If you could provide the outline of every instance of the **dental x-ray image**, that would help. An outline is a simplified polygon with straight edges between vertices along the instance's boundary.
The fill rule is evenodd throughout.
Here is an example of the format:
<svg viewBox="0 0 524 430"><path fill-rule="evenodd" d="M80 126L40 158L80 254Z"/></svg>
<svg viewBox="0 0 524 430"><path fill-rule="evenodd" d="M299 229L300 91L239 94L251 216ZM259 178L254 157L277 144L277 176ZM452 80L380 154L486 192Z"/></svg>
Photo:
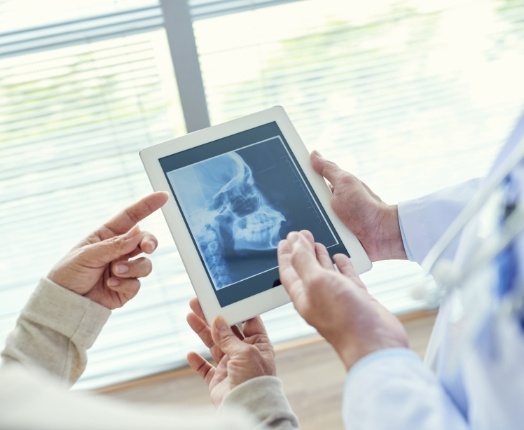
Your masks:
<svg viewBox="0 0 524 430"><path fill-rule="evenodd" d="M334 237L294 166L281 140L277 137L229 152L168 172L167 176L175 193L176 197L214 286L218 290L277 267L276 249L279 241L291 230L309 229L328 246L336 242Z"/></svg>

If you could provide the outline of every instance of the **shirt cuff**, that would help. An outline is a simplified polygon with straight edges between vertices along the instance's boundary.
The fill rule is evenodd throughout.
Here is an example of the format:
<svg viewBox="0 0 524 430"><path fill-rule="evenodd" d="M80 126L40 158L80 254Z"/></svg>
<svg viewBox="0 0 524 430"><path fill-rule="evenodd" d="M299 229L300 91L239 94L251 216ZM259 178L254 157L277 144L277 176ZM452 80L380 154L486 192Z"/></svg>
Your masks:
<svg viewBox="0 0 524 430"><path fill-rule="evenodd" d="M480 180L474 179L453 187L449 187L425 196L398 204L399 223L401 230L402 238L407 255L410 260L421 263L434 245L451 224L463 208L475 193ZM448 247L443 254L444 258L453 258L458 244L458 236Z"/></svg>
<svg viewBox="0 0 524 430"><path fill-rule="evenodd" d="M343 399L343 411L348 410L350 402L350 394L355 388L359 389L363 387L375 386L376 381L373 380L379 372L385 368L390 369L395 368L400 364L403 368L407 362L419 367L422 363L421 359L413 350L406 348L391 348L377 351L364 357L352 366L346 377ZM372 384L367 384L366 381L369 382L369 378L372 378Z"/></svg>
<svg viewBox="0 0 524 430"><path fill-rule="evenodd" d="M110 310L98 304L55 283L47 278L42 278L22 312L22 317L49 328L71 339L71 341L80 347L87 349L91 347L111 314Z"/></svg>
<svg viewBox="0 0 524 430"><path fill-rule="evenodd" d="M425 257L434 244L436 237L430 233L430 226L433 222L426 207L426 198L422 198L398 203L399 224L402 238L408 259L413 262L422 263Z"/></svg>
<svg viewBox="0 0 524 430"><path fill-rule="evenodd" d="M390 348L380 350L367 355L356 362L351 368L346 377L346 385L349 384L351 379L356 375L364 371L368 367L374 364L377 365L382 365L376 362L384 361L399 360L403 361L408 360L415 360L421 363L422 361L418 355L412 350L408 348Z"/></svg>
<svg viewBox="0 0 524 430"><path fill-rule="evenodd" d="M400 229L401 237L406 254L407 257L409 261L415 261L415 258L413 253L410 248L407 238L404 225L401 217L400 214L401 208L400 210L401 205L399 203L398 207L399 215L399 225Z"/></svg>
<svg viewBox="0 0 524 430"><path fill-rule="evenodd" d="M284 394L282 384L279 378L272 376L261 376L249 380L237 386L227 395L220 407L240 407L246 410L260 422L271 425L273 423L284 421L290 421L293 426L298 427L298 421L291 408Z"/></svg>

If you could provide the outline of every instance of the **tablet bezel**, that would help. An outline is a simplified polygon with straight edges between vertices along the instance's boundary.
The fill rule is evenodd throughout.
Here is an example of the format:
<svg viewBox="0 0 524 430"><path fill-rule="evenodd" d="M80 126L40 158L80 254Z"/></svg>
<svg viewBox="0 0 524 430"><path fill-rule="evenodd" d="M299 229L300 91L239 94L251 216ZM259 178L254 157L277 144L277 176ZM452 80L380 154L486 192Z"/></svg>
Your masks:
<svg viewBox="0 0 524 430"><path fill-rule="evenodd" d="M371 269L371 263L362 246L353 234L345 227L332 210L330 202L331 192L322 177L312 169L308 151L283 108L279 105L275 107L227 122L196 131L142 150L140 156L153 188L156 191L167 191L170 197L162 209L165 218L206 318L209 322L219 315L223 316L230 325L235 324L287 303L289 298L282 284L224 307L220 305L211 282L179 208L159 160L165 157L265 124L276 122L329 219L350 255L353 266L359 274Z"/></svg>

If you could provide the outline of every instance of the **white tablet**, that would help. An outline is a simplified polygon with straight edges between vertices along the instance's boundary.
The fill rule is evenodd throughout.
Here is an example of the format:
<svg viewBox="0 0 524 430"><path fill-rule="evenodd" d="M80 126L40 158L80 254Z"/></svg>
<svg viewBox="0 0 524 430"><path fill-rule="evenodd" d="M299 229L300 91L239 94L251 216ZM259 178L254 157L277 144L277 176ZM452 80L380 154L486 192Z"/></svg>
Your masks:
<svg viewBox="0 0 524 430"><path fill-rule="evenodd" d="M337 218L330 206L330 191L323 179L310 166L309 154L282 107L276 107L205 129L144 149L140 154L154 190L168 191L170 198L163 208L163 212L207 320L211 321L220 314L232 325L289 302L289 298L284 288L280 285L276 250L278 242L290 232L305 229L310 230L317 241L323 243L331 254L342 253L349 255L356 270L360 273L369 269L371 264L360 243Z"/></svg>

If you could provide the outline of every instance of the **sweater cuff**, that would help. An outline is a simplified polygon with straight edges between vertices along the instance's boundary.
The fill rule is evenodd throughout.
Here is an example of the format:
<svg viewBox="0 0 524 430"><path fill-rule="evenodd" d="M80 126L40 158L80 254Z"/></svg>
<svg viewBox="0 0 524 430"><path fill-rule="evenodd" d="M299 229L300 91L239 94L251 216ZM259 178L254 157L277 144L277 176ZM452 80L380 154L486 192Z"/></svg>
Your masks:
<svg viewBox="0 0 524 430"><path fill-rule="evenodd" d="M227 395L220 407L240 407L245 409L260 422L271 425L277 422L286 421L290 421L293 426L298 427L298 422L283 391L283 387L280 379L274 376L261 376L249 380L237 386Z"/></svg>
<svg viewBox="0 0 524 430"><path fill-rule="evenodd" d="M87 349L91 347L111 314L110 310L98 304L55 283L47 278L42 278L22 311L21 316L35 323L48 327L70 339L75 344L82 348Z"/></svg>

